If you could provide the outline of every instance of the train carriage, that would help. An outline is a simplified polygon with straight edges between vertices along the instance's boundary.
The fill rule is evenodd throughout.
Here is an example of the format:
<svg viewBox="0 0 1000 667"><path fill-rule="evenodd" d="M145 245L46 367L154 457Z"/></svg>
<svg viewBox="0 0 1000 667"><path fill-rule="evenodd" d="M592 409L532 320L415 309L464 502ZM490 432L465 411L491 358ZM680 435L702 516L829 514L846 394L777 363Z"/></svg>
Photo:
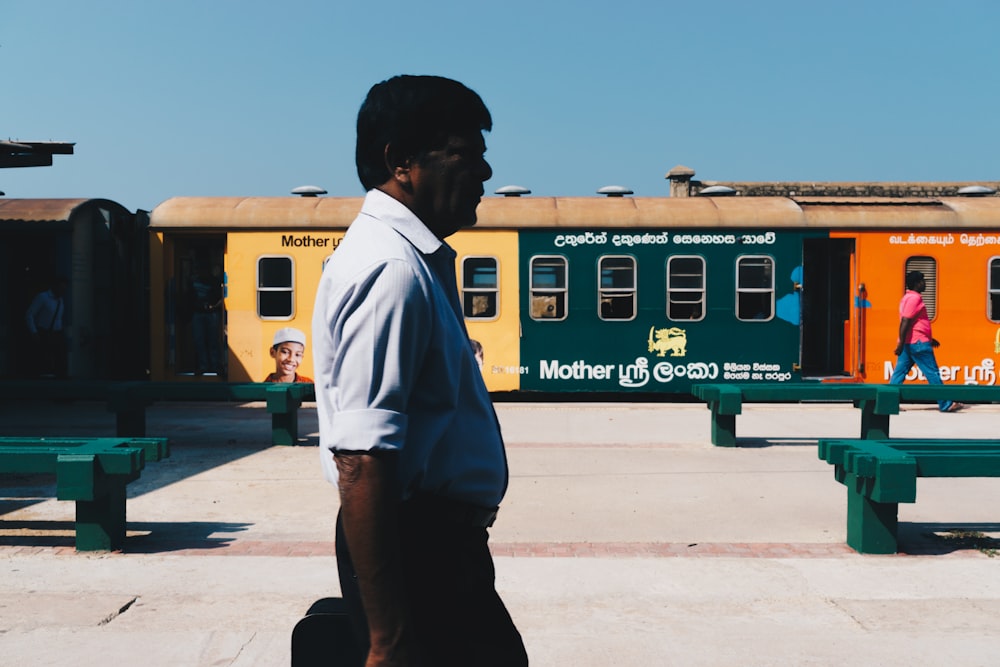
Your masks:
<svg viewBox="0 0 1000 667"><path fill-rule="evenodd" d="M585 197L578 198L488 197L479 206L479 224L448 239L457 252L456 269L468 331L484 348L483 373L490 391L564 395L570 392L683 394L696 381L887 381L898 327L897 307L906 270L921 269L928 276L926 299L940 347L938 358L947 382L995 383L994 364L1000 344L1000 198L698 197L686 198ZM306 198L173 198L155 208L150 218L152 378L197 379L184 294L199 266L214 268L225 289L224 365L216 375L233 381L260 380L271 370L268 349L273 331L286 325L309 331L314 293L324 261L335 249L361 204L361 198L312 197ZM313 375L308 353L302 372Z"/></svg>
<svg viewBox="0 0 1000 667"><path fill-rule="evenodd" d="M147 335L149 316L147 307L146 212L131 213L119 203L99 198L19 199L0 199L0 378L23 378L36 376L42 371L39 352L29 336L24 317L36 293L48 289L55 278L65 279L68 286L63 300L68 374L75 378L118 379L144 378L147 365Z"/></svg>

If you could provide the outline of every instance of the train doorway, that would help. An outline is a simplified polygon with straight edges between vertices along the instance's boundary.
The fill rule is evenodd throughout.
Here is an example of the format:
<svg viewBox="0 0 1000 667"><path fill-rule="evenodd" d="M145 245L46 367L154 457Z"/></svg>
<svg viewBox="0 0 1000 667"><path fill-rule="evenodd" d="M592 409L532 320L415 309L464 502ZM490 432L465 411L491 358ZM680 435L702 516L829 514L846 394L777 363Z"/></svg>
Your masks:
<svg viewBox="0 0 1000 667"><path fill-rule="evenodd" d="M849 353L846 348L850 339L848 330L851 312L851 269L855 246L854 239L831 238L817 238L803 240L803 254L801 294L801 368L803 377L826 377L849 376Z"/></svg>
<svg viewBox="0 0 1000 667"><path fill-rule="evenodd" d="M173 239L173 273L169 289L170 298L167 306L168 340L168 359L176 376L210 376L225 379L227 374L228 349L226 331L224 254L225 250L225 237L221 235L178 236Z"/></svg>
<svg viewBox="0 0 1000 667"><path fill-rule="evenodd" d="M70 234L66 231L49 230L17 232L4 235L4 244L0 251L0 378L30 378L38 376L38 353L28 334L26 323L26 313L36 294L49 288L52 279L57 276L69 277L70 253ZM71 295L67 295L66 304L71 304ZM71 320L68 313L64 321Z"/></svg>

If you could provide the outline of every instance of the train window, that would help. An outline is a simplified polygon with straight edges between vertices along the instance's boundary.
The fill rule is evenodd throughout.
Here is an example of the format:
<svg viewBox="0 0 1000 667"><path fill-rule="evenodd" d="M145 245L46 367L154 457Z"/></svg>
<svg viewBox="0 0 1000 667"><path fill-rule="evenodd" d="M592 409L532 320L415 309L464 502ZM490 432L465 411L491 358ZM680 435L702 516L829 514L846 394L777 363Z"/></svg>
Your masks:
<svg viewBox="0 0 1000 667"><path fill-rule="evenodd" d="M498 315L498 260L494 257L486 257L470 256L462 259L462 296L464 317L468 319L495 319Z"/></svg>
<svg viewBox="0 0 1000 667"><path fill-rule="evenodd" d="M629 320L634 319L636 312L636 263L634 258L630 256L604 256L599 259L599 315L602 320Z"/></svg>
<svg viewBox="0 0 1000 667"><path fill-rule="evenodd" d="M905 263L904 282L904 290L905 288L905 275L912 271L918 271L923 274L925 283L925 288L922 293L922 297L927 310L927 315L930 320L934 320L936 316L937 292L937 268L936 261L933 257L925 256L913 256L908 258Z"/></svg>
<svg viewBox="0 0 1000 667"><path fill-rule="evenodd" d="M990 259L989 265L988 286L988 317L991 321L1000 322L1000 258L995 257Z"/></svg>
<svg viewBox="0 0 1000 667"><path fill-rule="evenodd" d="M567 286L568 282L567 278L568 268L566 258L561 256L543 256L532 257L530 261L530 311L532 319L539 320L562 320L566 318L568 294Z"/></svg>
<svg viewBox="0 0 1000 667"><path fill-rule="evenodd" d="M258 258L257 267L257 311L260 318L266 320L284 320L291 319L294 314L294 305L293 259L288 256L263 256Z"/></svg>
<svg viewBox="0 0 1000 667"><path fill-rule="evenodd" d="M745 256L737 258L737 284L736 315L739 320L752 321L764 321L772 319L774 310L774 283L773 258L766 256Z"/></svg>
<svg viewBox="0 0 1000 667"><path fill-rule="evenodd" d="M672 320L698 321L704 319L706 291L706 268L704 258L699 256L672 256L667 261L667 317Z"/></svg>

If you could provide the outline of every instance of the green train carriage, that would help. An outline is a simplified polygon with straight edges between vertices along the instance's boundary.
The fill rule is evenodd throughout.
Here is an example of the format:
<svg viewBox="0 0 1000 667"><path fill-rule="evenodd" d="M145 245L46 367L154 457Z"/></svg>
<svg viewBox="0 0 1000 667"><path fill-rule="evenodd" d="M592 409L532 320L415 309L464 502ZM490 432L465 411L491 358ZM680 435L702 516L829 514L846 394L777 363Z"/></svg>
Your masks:
<svg viewBox="0 0 1000 667"><path fill-rule="evenodd" d="M478 228L462 233L469 237L503 226L517 231L517 256L505 257L503 263L518 266L517 290L504 296L518 312L517 363L484 364L487 382L515 366L518 370L517 391L559 394L572 392L686 394L692 382L727 380L789 381L807 374L837 378L849 375L843 331L850 315L851 242L829 238L826 228L811 229L797 204L787 199L536 198L517 201L483 200ZM809 324L802 321L804 253L810 256L809 266L821 267L811 283L837 283L840 299L813 309ZM477 318L466 308L467 321L474 336ZM463 252L474 253L478 249L456 239ZM472 283L459 285L467 296ZM460 283L468 278L459 268ZM803 328L811 333L803 342Z"/></svg>

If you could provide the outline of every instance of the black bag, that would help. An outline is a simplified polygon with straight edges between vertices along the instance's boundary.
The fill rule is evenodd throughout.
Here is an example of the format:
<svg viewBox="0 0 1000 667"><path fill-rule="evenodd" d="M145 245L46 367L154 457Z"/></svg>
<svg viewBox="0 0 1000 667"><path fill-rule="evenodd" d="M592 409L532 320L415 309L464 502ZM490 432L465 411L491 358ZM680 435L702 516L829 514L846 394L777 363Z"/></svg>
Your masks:
<svg viewBox="0 0 1000 667"><path fill-rule="evenodd" d="M363 667L364 657L360 653L344 603L343 598L323 598L312 604L304 617L298 621L293 630L291 644L291 667L331 666L338 667Z"/></svg>

